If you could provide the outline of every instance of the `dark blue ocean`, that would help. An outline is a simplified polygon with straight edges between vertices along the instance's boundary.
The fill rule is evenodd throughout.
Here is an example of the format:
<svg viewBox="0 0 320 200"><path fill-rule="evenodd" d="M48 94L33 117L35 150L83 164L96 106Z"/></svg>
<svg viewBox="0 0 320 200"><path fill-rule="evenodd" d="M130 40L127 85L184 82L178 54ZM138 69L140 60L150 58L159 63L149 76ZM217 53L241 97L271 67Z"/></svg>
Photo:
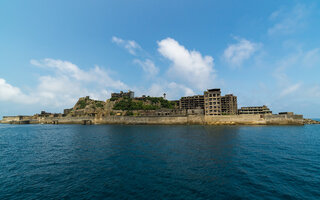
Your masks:
<svg viewBox="0 0 320 200"><path fill-rule="evenodd" d="M93 126L71 125L0 125L0 199L135 199L251 199L320 199L320 125L292 126L157 126L99 125Z"/></svg>

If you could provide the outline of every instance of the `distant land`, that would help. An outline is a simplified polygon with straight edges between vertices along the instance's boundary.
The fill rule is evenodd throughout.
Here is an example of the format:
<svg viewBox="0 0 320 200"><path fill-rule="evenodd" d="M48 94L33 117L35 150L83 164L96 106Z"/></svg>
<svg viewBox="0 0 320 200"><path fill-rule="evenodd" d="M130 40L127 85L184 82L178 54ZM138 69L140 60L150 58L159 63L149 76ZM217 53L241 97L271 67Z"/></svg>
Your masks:
<svg viewBox="0 0 320 200"><path fill-rule="evenodd" d="M221 95L221 90L218 88L206 90L203 95L198 95L182 97L178 100L167 100L165 94L161 97L152 97L144 95L140 97L135 97L133 91L114 93L111 94L111 98L104 101L93 100L88 96L79 98L73 108L64 109L63 113L50 113L43 111L39 114L31 116L4 116L0 123L13 124L81 124L85 125L100 124L162 124L166 125L175 124L189 124L212 125L291 125L320 124L320 122L312 119L304 119L302 115L298 115L291 112L281 112L278 114L272 114L272 111L266 106L254 106L237 108L237 97L232 94Z"/></svg>

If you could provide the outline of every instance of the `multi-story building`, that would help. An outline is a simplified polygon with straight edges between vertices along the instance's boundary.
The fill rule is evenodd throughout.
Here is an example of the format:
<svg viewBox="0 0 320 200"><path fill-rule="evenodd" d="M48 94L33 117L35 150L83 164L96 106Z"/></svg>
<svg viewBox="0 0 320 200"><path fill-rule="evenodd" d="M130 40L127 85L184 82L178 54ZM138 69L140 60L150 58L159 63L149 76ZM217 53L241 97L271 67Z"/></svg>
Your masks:
<svg viewBox="0 0 320 200"><path fill-rule="evenodd" d="M208 89L208 90L204 92L204 100L205 106L204 104L205 115L221 115L221 90L219 89Z"/></svg>
<svg viewBox="0 0 320 200"><path fill-rule="evenodd" d="M202 95L194 95L196 96L191 96L183 97L181 98L179 103L180 107L180 109L204 109L204 96Z"/></svg>
<svg viewBox="0 0 320 200"><path fill-rule="evenodd" d="M272 114L272 110L271 112L270 109L265 105L261 106L257 106L247 107L240 107L242 108L238 110L238 114Z"/></svg>
<svg viewBox="0 0 320 200"><path fill-rule="evenodd" d="M221 111L222 115L236 115L238 111L237 106L237 96L235 96L232 94L226 94L226 95L221 97Z"/></svg>
<svg viewBox="0 0 320 200"><path fill-rule="evenodd" d="M130 98L134 98L134 92L129 90L130 91L126 92L120 91L120 93L111 93L111 97L118 98L125 97Z"/></svg>

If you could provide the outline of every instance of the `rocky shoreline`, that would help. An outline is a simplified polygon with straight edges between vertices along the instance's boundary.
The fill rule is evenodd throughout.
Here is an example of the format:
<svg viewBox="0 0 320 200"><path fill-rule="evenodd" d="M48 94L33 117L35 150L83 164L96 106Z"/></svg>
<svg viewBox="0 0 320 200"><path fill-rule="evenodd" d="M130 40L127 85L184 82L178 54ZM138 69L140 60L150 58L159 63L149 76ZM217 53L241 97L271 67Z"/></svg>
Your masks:
<svg viewBox="0 0 320 200"><path fill-rule="evenodd" d="M320 121L315 120L311 119L304 119L304 124L320 124Z"/></svg>

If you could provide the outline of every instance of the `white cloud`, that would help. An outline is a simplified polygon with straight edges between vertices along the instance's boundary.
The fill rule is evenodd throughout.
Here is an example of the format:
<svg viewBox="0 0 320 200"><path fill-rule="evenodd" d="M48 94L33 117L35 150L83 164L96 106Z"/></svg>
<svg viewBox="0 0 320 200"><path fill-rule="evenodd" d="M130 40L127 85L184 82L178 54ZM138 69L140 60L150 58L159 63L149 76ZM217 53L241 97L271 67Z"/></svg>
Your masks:
<svg viewBox="0 0 320 200"><path fill-rule="evenodd" d="M140 59L136 59L135 58L134 63L139 64L147 75L149 77L153 77L159 73L159 68L155 66L154 62L149 59L147 59L144 61L138 60Z"/></svg>
<svg viewBox="0 0 320 200"><path fill-rule="evenodd" d="M120 45L126 42L122 39L114 36L112 38L112 42L116 43L116 44Z"/></svg>
<svg viewBox="0 0 320 200"><path fill-rule="evenodd" d="M184 84L196 89L203 90L213 86L216 76L213 66L214 66L213 59L211 56L202 56L200 52L193 50L190 51L180 44L175 40L171 38L167 38L158 42L158 50L160 54L171 61L172 63L168 71L168 75L173 78L178 79L174 81L179 81Z"/></svg>
<svg viewBox="0 0 320 200"><path fill-rule="evenodd" d="M298 95L300 99L310 98L317 97L318 91L318 86L314 87L312 84L307 86L308 79L303 82L295 77L290 76L294 70L295 74L300 74L306 76L310 72L312 76L314 72L313 68L320 66L320 52L319 48L315 48L307 51L304 51L300 49L296 52L282 59L275 64L277 66L273 74L277 82L277 88L279 92L279 97L284 97L293 93L297 91L303 87L309 89L300 90Z"/></svg>
<svg viewBox="0 0 320 200"><path fill-rule="evenodd" d="M313 50L307 51L303 56L302 54L302 59L301 59L303 67L313 68L314 67L320 67L320 48L314 48L316 49L311 49Z"/></svg>
<svg viewBox="0 0 320 200"><path fill-rule="evenodd" d="M195 93L192 89L185 86L181 84L178 84L174 82L170 82L168 85L168 87L170 90L170 92L175 93L177 93L177 91L181 91L182 95L180 96L190 96L195 95Z"/></svg>
<svg viewBox="0 0 320 200"><path fill-rule="evenodd" d="M112 38L112 42L113 42L122 47L126 49L130 54L135 55L136 55L137 51L142 49L141 48L140 45L136 42L132 40L124 40L120 38L113 36Z"/></svg>
<svg viewBox="0 0 320 200"><path fill-rule="evenodd" d="M4 79L0 79L0 101L6 102L9 101L15 102L21 104L35 104L42 107L46 106L64 108L67 106L71 106L76 102L79 97L88 95L95 99L105 100L112 90L127 89L129 88L121 81L112 79L106 71L97 66L86 71L86 70L81 69L76 65L71 62L47 58L42 60L30 60L31 64L46 69L53 71L54 72L44 76L40 76L38 80L38 85L33 90L26 92L22 92L20 88L8 84Z"/></svg>
<svg viewBox="0 0 320 200"><path fill-rule="evenodd" d="M290 34L301 28L305 25L305 19L307 16L310 8L308 8L304 5L298 4L291 10L278 10L274 12L270 15L270 19L274 21L277 21L272 27L268 29L268 33L269 35L280 34Z"/></svg>
<svg viewBox="0 0 320 200"><path fill-rule="evenodd" d="M109 76L109 74L98 66L96 66L88 71L85 71L81 69L77 66L71 62L46 58L47 59L39 60L31 60L30 63L36 66L44 68L53 69L58 75L62 76L66 76L70 78L72 78L78 81L89 82L93 82L97 84L101 85L104 87L111 87L116 89L120 89L127 88L127 87L123 82L114 80Z"/></svg>
<svg viewBox="0 0 320 200"><path fill-rule="evenodd" d="M237 39L238 43L229 45L225 50L223 56L224 60L231 65L237 67L237 66L241 66L244 61L248 59L260 48L261 44L251 42L251 41L244 39L234 38Z"/></svg>
<svg viewBox="0 0 320 200"><path fill-rule="evenodd" d="M281 91L280 96L283 97L293 93L300 89L302 85L301 83L295 83L297 84L290 85L290 86L286 88Z"/></svg>
<svg viewBox="0 0 320 200"><path fill-rule="evenodd" d="M28 97L28 96L23 93L20 89L9 84L4 79L0 78L0 101L8 101L18 103L29 104L34 102L34 100L29 98Z"/></svg>
<svg viewBox="0 0 320 200"><path fill-rule="evenodd" d="M178 84L175 82L168 82L164 80L162 80L160 84L160 82L156 83L153 83L147 91L147 94L153 96L162 96L165 92L168 99L180 99L181 96L190 96L195 94L195 93L192 89L187 87L182 84Z"/></svg>

